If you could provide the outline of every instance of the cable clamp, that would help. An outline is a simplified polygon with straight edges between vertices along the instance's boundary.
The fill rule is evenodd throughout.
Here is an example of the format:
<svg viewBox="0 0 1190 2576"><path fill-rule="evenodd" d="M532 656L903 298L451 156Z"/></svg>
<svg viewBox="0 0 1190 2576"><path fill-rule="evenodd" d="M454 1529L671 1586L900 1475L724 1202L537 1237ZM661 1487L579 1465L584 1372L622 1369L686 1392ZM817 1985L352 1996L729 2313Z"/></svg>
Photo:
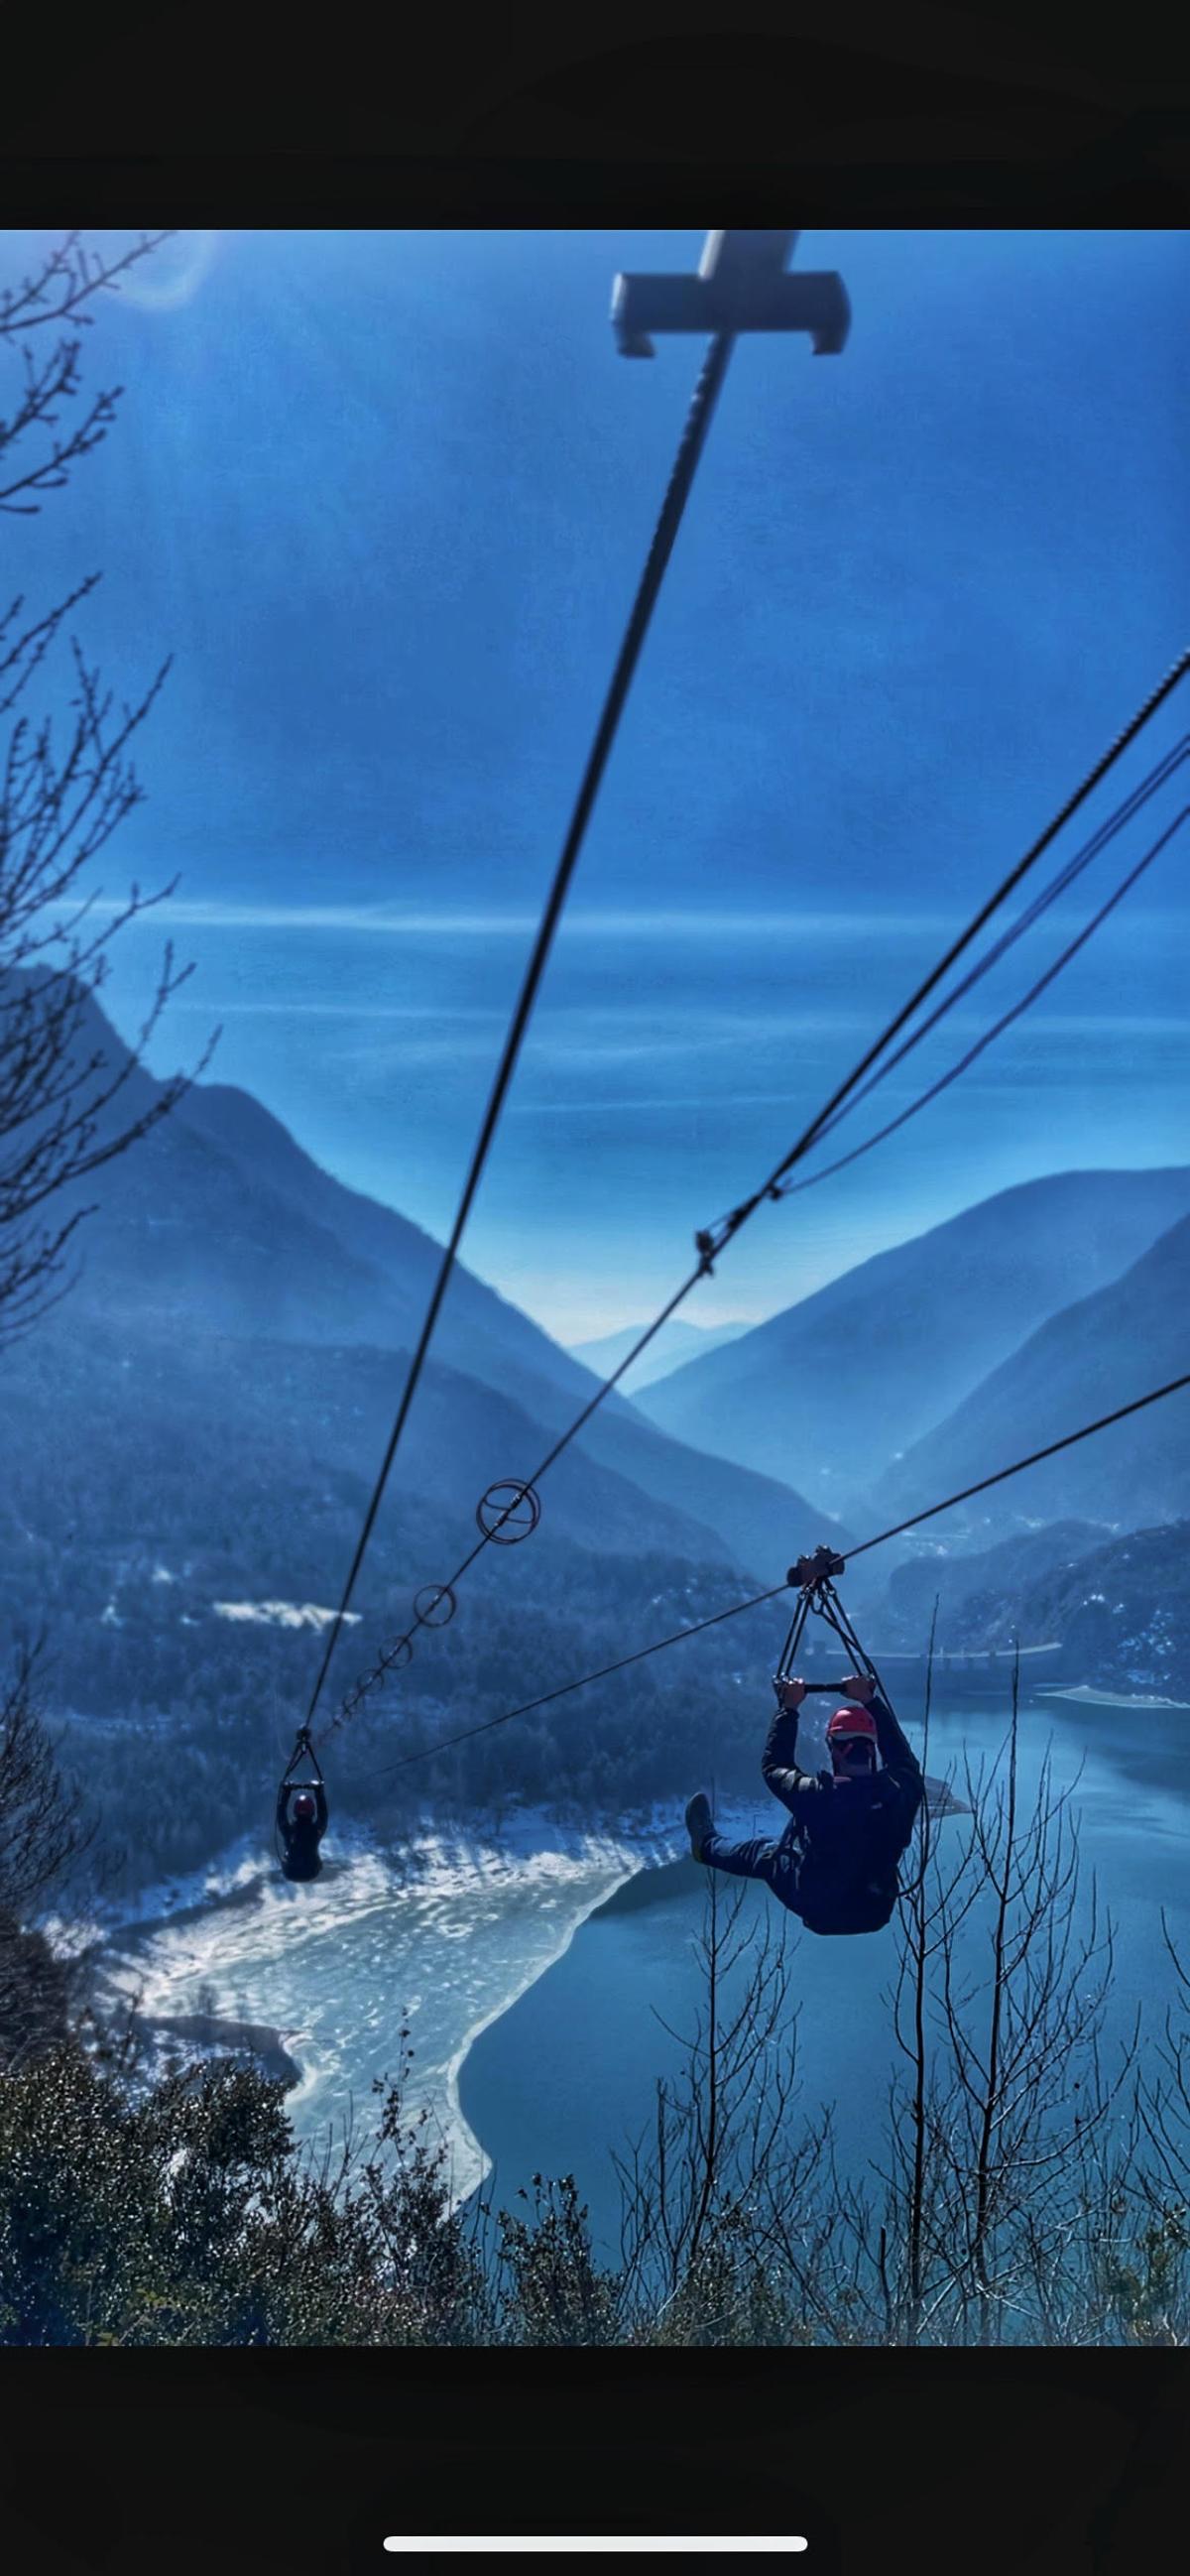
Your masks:
<svg viewBox="0 0 1190 2576"><path fill-rule="evenodd" d="M817 1591L824 1586L829 1586L830 1578L845 1571L846 1559L824 1542L811 1554L802 1555L788 1571L786 1579L788 1585L808 1593Z"/></svg>

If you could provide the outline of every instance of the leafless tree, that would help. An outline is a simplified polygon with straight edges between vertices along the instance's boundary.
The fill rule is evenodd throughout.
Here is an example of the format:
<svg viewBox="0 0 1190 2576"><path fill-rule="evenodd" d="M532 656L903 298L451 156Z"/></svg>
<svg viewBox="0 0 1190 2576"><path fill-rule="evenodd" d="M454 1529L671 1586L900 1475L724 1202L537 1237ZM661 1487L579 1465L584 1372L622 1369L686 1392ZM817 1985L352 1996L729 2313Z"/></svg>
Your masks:
<svg viewBox="0 0 1190 2576"><path fill-rule="evenodd" d="M703 2004L694 2029L684 2035L661 2023L686 2051L678 2077L658 2082L653 2129L624 2157L614 2157L621 2193L622 2268L617 2280L617 2314L622 2333L647 2330L649 2340L748 2343L787 2339L788 2272L813 2280L817 2247L798 2234L808 2203L809 2183L824 2149L830 2120L794 2129L789 2114L797 2093L796 2011L790 2000L789 1927L767 1910L750 1918L743 1889L725 1891L712 1871L699 1947Z"/></svg>
<svg viewBox="0 0 1190 2576"><path fill-rule="evenodd" d="M898 1971L892 1997L894 2039L907 2073L891 2090L889 2135L891 2197L881 2220L877 2256L881 2297L888 2339L915 2343L921 2334L927 2275L936 2250L937 2187L944 2132L931 2082L930 2003L932 1969L954 1941L979 1892L979 1874L968 1867L969 1853L951 1840L944 1846L935 1841L933 1801L927 1794L919 1813L917 1868L902 1893ZM934 1664L939 1601L935 1596L927 1649L922 1764L928 1762ZM896 2285L889 2257L889 2235L902 2256Z"/></svg>
<svg viewBox="0 0 1190 2576"><path fill-rule="evenodd" d="M1129 2133L1084 2181L1080 2202L1086 2227L1081 2278L1086 2287L1086 2340L1181 2346L1190 2340L1190 1975L1174 1943L1164 1909L1161 1929L1174 1977L1174 1999L1164 2013L1163 2035L1146 2058L1134 2095Z"/></svg>
<svg viewBox="0 0 1190 2576"><path fill-rule="evenodd" d="M679 2076L658 2086L654 2129L619 2166L624 2215L621 2270L609 2287L618 2339L687 2342L959 2345L1177 2343L1190 2339L1190 1977L1171 1948L1183 2013L1170 2012L1161 2067L1138 2061L1140 2011L1108 2052L1104 2034L1114 1969L1113 1926L1101 1916L1093 1878L1082 1902L1072 1785L1058 1789L1047 1753L1026 1801L1020 1784L1019 1665L1005 1741L992 1763L963 1764L965 1802L932 1781L900 1910L898 1964L888 1999L899 2057L866 2166L837 2174L831 2108L794 2120L796 2054L785 1926L744 1916L742 1893L724 1900L712 1876L702 1943L702 2009ZM931 1679L927 1680L923 1765L929 1754Z"/></svg>
<svg viewBox="0 0 1190 2576"><path fill-rule="evenodd" d="M1166 2010L1163 2041L1157 2053L1158 2070L1142 2087L1141 2117L1154 2159L1154 2168L1186 2204L1190 2206L1190 1976L1172 1938L1164 1908L1161 1919L1164 1944L1174 1972L1176 2004Z"/></svg>
<svg viewBox="0 0 1190 2576"><path fill-rule="evenodd" d="M1014 1670L1011 1720L1005 1744L989 1771L965 1768L973 1823L964 1847L943 1859L926 1815L920 1876L903 1909L899 1969L892 1998L895 2032L908 2072L892 2082L878 2236L869 2211L855 2221L869 2271L876 2276L889 2340L968 2343L1074 2339L1074 2318L1086 2307L1085 2210L1073 2182L1092 2173L1098 2141L1136 2063L1136 2028L1111 2073L1103 2066L1101 2040L1114 1957L1112 1926L1100 1919L1093 1880L1087 1914L1080 1915L1077 1835L1068 1790L1055 1790L1048 1756L1027 1813L1019 1789L1019 1673Z"/></svg>
<svg viewBox="0 0 1190 2576"><path fill-rule="evenodd" d="M0 1341L16 1338L64 1294L65 1246L90 1209L80 1198L80 1185L168 1114L195 1075L149 1088L135 1079L166 1004L191 970L177 968L167 943L152 1002L131 1052L120 1048L114 1063L96 1039L90 999L105 983L112 940L129 922L173 892L176 880L147 896L135 885L113 910L86 878L87 869L142 795L129 747L158 695L169 666L166 661L137 701L116 703L68 624L100 578L91 572L58 603L36 614L19 594L0 610L0 717L10 724L0 755ZM0 420L0 511L29 517L107 437L123 388L82 397L81 335L95 320L95 303L168 236L144 234L130 249L104 260L73 233L17 285L0 291L0 350L20 371L15 400ZM34 719L20 703L52 649L68 636L74 677L61 739L50 715Z"/></svg>
<svg viewBox="0 0 1190 2576"><path fill-rule="evenodd" d="M35 1653L23 1649L0 1703L0 2067L11 2069L63 2038L78 1986L72 1962L55 1951L36 1922L51 1893L67 1888L94 1845L95 1829L86 1821L80 1794L63 1780L50 1734L36 1705L34 1687Z"/></svg>
<svg viewBox="0 0 1190 2576"><path fill-rule="evenodd" d="M0 1904L25 1922L42 1911L50 1893L67 1885L94 1846L97 1828L86 1818L80 1792L64 1782L51 1737L36 1702L36 1650L22 1648L18 1654L13 1674L0 1700Z"/></svg>

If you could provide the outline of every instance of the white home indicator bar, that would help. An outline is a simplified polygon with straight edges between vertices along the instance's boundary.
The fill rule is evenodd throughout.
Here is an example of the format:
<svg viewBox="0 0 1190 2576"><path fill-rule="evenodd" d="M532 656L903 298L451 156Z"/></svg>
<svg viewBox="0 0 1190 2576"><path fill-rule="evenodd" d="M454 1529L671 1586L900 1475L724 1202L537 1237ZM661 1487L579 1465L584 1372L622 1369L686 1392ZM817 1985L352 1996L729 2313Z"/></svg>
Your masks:
<svg viewBox="0 0 1190 2576"><path fill-rule="evenodd" d="M631 2552L644 2553L675 2552L694 2553L806 2551L809 2544L805 2537L734 2537L716 2534L696 2537L604 2536L451 2537L387 2536L383 2544L385 2551L447 2554L488 2553L539 2553L547 2551L594 2553Z"/></svg>

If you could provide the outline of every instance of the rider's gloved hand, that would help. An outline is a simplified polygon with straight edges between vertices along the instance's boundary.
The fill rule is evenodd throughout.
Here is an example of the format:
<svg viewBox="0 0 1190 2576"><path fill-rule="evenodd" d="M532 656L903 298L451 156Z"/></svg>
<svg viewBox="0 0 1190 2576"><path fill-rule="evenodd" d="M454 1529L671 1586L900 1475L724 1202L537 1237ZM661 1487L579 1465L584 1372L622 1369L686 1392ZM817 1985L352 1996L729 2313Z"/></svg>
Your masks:
<svg viewBox="0 0 1190 2576"><path fill-rule="evenodd" d="M797 1678L781 1680L775 1677L774 1686L779 1708L785 1713L794 1713L800 1706L806 1694L807 1684L802 1680Z"/></svg>

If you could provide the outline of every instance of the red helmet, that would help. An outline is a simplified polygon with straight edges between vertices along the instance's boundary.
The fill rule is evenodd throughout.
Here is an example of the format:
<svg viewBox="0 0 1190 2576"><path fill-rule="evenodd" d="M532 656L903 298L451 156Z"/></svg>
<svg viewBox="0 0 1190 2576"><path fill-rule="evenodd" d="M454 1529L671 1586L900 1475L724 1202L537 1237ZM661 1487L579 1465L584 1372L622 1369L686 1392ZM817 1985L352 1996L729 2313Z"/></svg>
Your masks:
<svg viewBox="0 0 1190 2576"><path fill-rule="evenodd" d="M295 1798L293 1809L294 1818L306 1821L314 1820L317 1811L314 1797L308 1792L302 1792Z"/></svg>
<svg viewBox="0 0 1190 2576"><path fill-rule="evenodd" d="M861 1738L874 1744L877 1740L877 1730L870 1712L863 1706L855 1704L836 1709L828 1722L826 1733L828 1746L849 1738Z"/></svg>

